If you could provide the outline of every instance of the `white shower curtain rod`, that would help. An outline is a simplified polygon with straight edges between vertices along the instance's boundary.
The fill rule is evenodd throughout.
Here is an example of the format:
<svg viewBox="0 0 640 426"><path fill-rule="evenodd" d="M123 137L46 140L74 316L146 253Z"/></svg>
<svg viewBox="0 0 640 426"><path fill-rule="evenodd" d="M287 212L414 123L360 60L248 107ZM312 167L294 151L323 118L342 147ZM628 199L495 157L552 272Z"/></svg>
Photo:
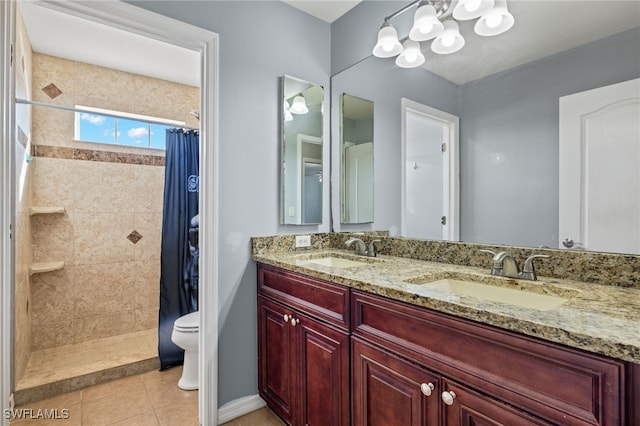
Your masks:
<svg viewBox="0 0 640 426"><path fill-rule="evenodd" d="M125 119L143 122L151 124L155 124L180 128L186 130L194 130L199 131L199 128L180 125L174 125L166 122L146 119L135 119L123 116L95 111L86 109L57 105L34 101L17 98L15 100L16 104L23 104L43 107L73 112L87 113L116 118Z"/></svg>

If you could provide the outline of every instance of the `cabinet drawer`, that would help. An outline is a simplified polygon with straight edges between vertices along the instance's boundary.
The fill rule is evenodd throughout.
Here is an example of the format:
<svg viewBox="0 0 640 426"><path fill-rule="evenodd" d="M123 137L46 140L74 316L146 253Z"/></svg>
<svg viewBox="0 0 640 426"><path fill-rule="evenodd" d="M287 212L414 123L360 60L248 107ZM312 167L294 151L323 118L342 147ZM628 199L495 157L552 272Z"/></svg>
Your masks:
<svg viewBox="0 0 640 426"><path fill-rule="evenodd" d="M588 424L617 425L624 424L625 363L564 347L403 303L354 291L352 295L352 325L354 334L380 344L421 364L483 391L489 395L513 405L551 422L566 425Z"/></svg>
<svg viewBox="0 0 640 426"><path fill-rule="evenodd" d="M258 292L280 301L314 317L324 320L340 328L348 331L350 323L349 314L349 289L344 287L299 274L262 264L258 264Z"/></svg>

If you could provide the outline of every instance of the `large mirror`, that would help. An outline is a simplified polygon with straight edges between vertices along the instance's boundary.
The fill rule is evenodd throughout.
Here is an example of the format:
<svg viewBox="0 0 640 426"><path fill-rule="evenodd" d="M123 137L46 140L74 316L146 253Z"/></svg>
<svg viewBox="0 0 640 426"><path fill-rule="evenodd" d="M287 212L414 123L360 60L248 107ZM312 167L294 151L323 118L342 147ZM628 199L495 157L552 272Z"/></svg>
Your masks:
<svg viewBox="0 0 640 426"><path fill-rule="evenodd" d="M373 150L374 109L371 101L346 94L341 94L340 132L341 176L341 223L356 224L374 222L374 167Z"/></svg>
<svg viewBox="0 0 640 426"><path fill-rule="evenodd" d="M372 100L376 106L375 157L385 164L376 168L376 186L374 191L376 215L371 229L389 230L391 235L414 237L410 234L402 235L402 163L406 161L399 146L403 128L401 112L402 97L459 117L460 241L481 243L631 253L639 254L640 250L616 245L595 246L575 235L560 234L561 201L575 193L561 193L561 177L568 169L561 164L560 100L571 95L640 78L640 15L638 2L616 1L599 2L585 1L509 1L509 8L515 19L515 25L510 31L494 38L483 38L475 35L471 24L461 23L460 30L468 41L463 50L450 55L436 56L426 44L422 49L426 57L425 66L412 69L400 69L392 59L382 59L371 56L332 76L332 98L346 92ZM640 217L637 209L640 198L638 139L634 149L620 152L619 157L635 157L635 171L626 178L632 189L624 192L637 204L619 211L607 205L601 211L608 211L605 221L614 222L625 216ZM352 30L357 25L367 26L374 43L377 23L354 20L350 21ZM630 102L637 108L640 93L634 88L628 91ZM425 186L423 193L424 199L433 199L438 193ZM610 188L596 197L604 202L614 191ZM401 39L410 30L397 26ZM337 230L365 229L341 225ZM638 127L638 112L632 126ZM626 233L638 232L629 226ZM374 7L364 2L360 7ZM572 30L566 31L569 22Z"/></svg>
<svg viewBox="0 0 640 426"><path fill-rule="evenodd" d="M281 224L290 225L318 224L322 223L323 176L322 155L323 123L323 86L285 75L282 80L282 136L281 147L282 151L281 178Z"/></svg>

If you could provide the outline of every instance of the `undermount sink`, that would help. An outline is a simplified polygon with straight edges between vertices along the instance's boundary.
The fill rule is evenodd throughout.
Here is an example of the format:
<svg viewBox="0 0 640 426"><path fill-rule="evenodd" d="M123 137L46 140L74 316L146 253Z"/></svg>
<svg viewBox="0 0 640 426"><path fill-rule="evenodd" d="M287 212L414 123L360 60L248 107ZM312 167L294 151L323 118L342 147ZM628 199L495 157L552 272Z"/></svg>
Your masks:
<svg viewBox="0 0 640 426"><path fill-rule="evenodd" d="M357 256L352 254L340 253L325 253L320 255L306 256L301 257L297 262L297 264L302 266L307 265L314 265L325 266L333 268L343 268L360 267L370 265L381 260L363 256Z"/></svg>
<svg viewBox="0 0 640 426"><path fill-rule="evenodd" d="M472 297L478 299L544 311L558 307L569 300L572 296L576 295L578 291L545 285L537 282L524 283L520 281L491 277L499 285L490 284L465 277L455 277L441 278L424 276L407 281L414 284L418 284L447 295ZM487 281L492 280L487 277Z"/></svg>

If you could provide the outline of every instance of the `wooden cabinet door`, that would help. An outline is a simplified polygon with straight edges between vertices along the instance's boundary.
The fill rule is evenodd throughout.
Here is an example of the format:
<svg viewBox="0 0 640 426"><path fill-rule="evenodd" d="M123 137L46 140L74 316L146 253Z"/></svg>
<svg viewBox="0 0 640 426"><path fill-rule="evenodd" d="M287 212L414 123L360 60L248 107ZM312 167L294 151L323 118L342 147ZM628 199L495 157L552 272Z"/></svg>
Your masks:
<svg viewBox="0 0 640 426"><path fill-rule="evenodd" d="M438 376L420 367L366 343L352 336L352 379L353 401L353 426L434 426L439 424L440 384ZM426 396L420 389L433 386L430 396Z"/></svg>
<svg viewBox="0 0 640 426"><path fill-rule="evenodd" d="M443 422L445 426L515 426L548 425L548 424L526 413L492 399L454 382L444 379L444 391L437 396L442 399ZM451 405L445 404L444 399L450 401ZM449 393L449 398L444 397L443 393Z"/></svg>
<svg viewBox="0 0 640 426"><path fill-rule="evenodd" d="M294 314L296 333L299 333L299 347L298 354L300 362L300 374L298 392L300 402L296 424L307 426L348 426L350 421L349 360L349 334L323 324L307 316L300 314Z"/></svg>
<svg viewBox="0 0 640 426"><path fill-rule="evenodd" d="M292 315L292 310L258 295L258 365L259 393L273 411L284 421L288 424L292 424L294 417L294 408L296 404L296 374L298 362L296 354L296 329L289 321L285 321L285 315Z"/></svg>

